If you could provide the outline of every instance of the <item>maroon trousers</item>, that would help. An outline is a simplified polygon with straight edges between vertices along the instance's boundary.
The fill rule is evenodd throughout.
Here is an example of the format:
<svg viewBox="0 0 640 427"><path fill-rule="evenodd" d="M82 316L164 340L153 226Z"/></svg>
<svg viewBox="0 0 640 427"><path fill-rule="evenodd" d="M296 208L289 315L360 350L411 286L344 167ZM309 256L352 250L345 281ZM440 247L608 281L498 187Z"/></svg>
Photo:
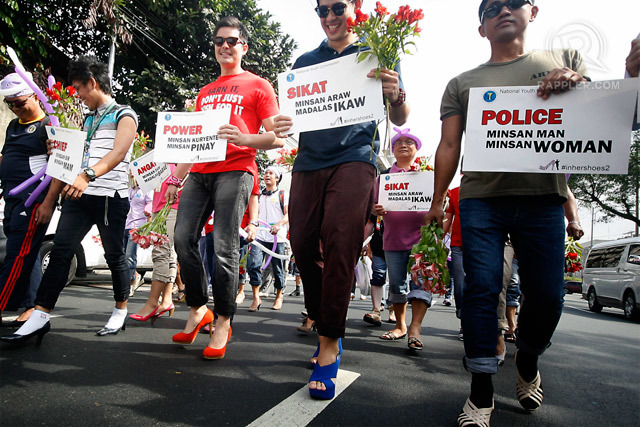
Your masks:
<svg viewBox="0 0 640 427"><path fill-rule="evenodd" d="M349 298L355 277L355 266L362 249L365 226L373 204L376 170L372 165L362 162L350 162L315 171L295 172L292 177L291 194L289 208L291 245L304 287L305 304L311 319L315 320L319 335L334 338L344 337Z"/></svg>

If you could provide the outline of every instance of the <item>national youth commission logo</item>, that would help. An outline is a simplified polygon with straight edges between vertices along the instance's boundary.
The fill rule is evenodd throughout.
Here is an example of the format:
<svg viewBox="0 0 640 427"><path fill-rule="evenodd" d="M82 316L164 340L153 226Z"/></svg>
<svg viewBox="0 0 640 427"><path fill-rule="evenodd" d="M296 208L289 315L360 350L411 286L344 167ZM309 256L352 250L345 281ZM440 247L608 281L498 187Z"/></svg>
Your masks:
<svg viewBox="0 0 640 427"><path fill-rule="evenodd" d="M288 82L293 82L294 78L295 80L295 75L293 73L289 73L286 78Z"/></svg>
<svg viewBox="0 0 640 427"><path fill-rule="evenodd" d="M386 181L389 181L391 179L390 175L387 175L385 178Z"/></svg>
<svg viewBox="0 0 640 427"><path fill-rule="evenodd" d="M27 128L26 132L30 134L34 133L37 129L37 126L32 124Z"/></svg>
<svg viewBox="0 0 640 427"><path fill-rule="evenodd" d="M483 96L484 101L487 102L493 102L496 98L496 92L492 91L487 91Z"/></svg>
<svg viewBox="0 0 640 427"><path fill-rule="evenodd" d="M172 117L171 114L166 114L165 116L165 120L168 121L170 121Z"/></svg>

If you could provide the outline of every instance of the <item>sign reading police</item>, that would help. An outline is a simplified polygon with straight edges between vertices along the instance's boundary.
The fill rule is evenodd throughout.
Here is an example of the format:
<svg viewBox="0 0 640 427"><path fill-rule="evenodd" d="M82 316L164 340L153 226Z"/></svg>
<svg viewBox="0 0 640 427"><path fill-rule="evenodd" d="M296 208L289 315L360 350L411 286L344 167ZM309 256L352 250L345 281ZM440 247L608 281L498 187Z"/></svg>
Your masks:
<svg viewBox="0 0 640 427"><path fill-rule="evenodd" d="M162 162L183 163L199 163L221 161L225 160L227 145L226 140L218 139L217 134L219 127L230 122L231 108L218 109L195 112L159 112L158 116L155 140L155 159Z"/></svg>
<svg viewBox="0 0 640 427"><path fill-rule="evenodd" d="M470 90L465 142L464 171L509 172L623 174L627 173L635 99L638 91L636 79L581 83L564 94L556 94L545 100L537 96L537 87L522 87L474 88Z"/></svg>

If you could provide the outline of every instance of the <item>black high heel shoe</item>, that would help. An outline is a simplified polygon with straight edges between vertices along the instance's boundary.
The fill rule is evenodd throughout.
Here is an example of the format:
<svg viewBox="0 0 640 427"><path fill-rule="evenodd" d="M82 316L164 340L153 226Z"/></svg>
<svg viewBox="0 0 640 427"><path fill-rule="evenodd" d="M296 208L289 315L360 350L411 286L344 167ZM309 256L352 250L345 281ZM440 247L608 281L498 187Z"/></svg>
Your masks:
<svg viewBox="0 0 640 427"><path fill-rule="evenodd" d="M98 336L113 335L117 335L120 330L126 330L126 325L128 317L127 316L124 321L122 326L118 328L109 328L105 327L97 332L96 335Z"/></svg>
<svg viewBox="0 0 640 427"><path fill-rule="evenodd" d="M25 343L35 336L37 336L36 344L38 347L41 343L44 335L50 331L51 327L48 320L41 328L29 334L23 335L15 334L0 337L0 341L10 343L16 345Z"/></svg>

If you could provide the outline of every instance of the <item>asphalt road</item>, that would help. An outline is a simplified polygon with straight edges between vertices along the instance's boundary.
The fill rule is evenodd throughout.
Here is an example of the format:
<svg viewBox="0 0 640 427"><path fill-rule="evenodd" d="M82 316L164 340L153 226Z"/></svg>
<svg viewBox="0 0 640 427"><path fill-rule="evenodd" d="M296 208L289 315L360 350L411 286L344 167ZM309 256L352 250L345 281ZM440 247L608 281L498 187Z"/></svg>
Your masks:
<svg viewBox="0 0 640 427"><path fill-rule="evenodd" d="M456 417L468 395L470 375L461 368L462 344L457 338L458 323L452 307L444 307L438 299L423 323L424 352L411 354L403 340L388 343L377 338L389 326L371 327L360 320L370 306L370 301L352 301L339 378L356 378L338 397L327 405L311 401L303 388L310 374L309 359L316 347L315 335L296 332L304 300L300 297L287 297L282 311L270 311L272 299L265 300L259 313L247 313L248 299L238 309L226 358L207 362L200 357L209 336L201 334L190 347L173 344L170 337L182 329L189 309L182 303L171 318L160 318L154 325L130 322L127 330L115 336L99 337L94 333L104 325L113 307L109 285L70 285L62 294L52 320L52 329L38 349L33 342L23 347L0 346L0 425L5 426L34 425L116 425L143 426L186 425L253 425L370 426L455 426ZM552 346L539 362L546 397L542 409L531 415L524 414L515 398L514 345L509 343L506 363L494 378L496 408L492 417L492 426L640 426L640 324L624 320L620 311L607 309L599 315L588 311L586 302L577 295L569 295ZM130 313L138 309L147 297L148 287L142 287L130 301Z"/></svg>

